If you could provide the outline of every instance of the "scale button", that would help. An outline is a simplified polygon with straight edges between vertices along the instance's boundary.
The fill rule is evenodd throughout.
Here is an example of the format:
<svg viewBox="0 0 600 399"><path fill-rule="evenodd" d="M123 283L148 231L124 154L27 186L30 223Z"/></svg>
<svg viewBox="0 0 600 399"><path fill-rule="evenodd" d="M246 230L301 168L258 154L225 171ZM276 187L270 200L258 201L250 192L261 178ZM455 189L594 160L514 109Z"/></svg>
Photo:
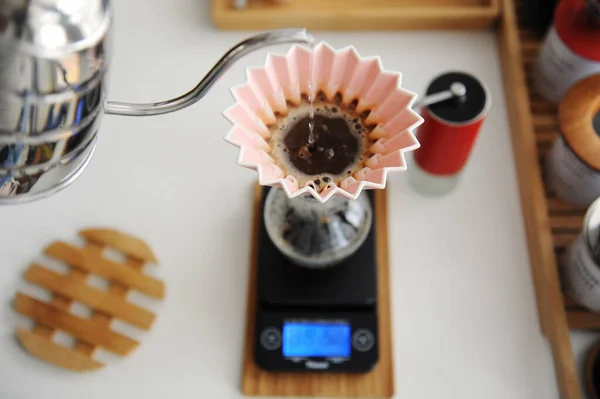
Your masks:
<svg viewBox="0 0 600 399"><path fill-rule="evenodd" d="M368 351L373 348L375 342L375 338L373 334L370 330L364 329L359 329L354 332L352 340L353 346L357 351L364 352Z"/></svg>
<svg viewBox="0 0 600 399"><path fill-rule="evenodd" d="M281 345L281 336L280 332L277 328L273 327L266 327L262 332L260 336L260 341L263 347L268 350L274 350L278 349Z"/></svg>

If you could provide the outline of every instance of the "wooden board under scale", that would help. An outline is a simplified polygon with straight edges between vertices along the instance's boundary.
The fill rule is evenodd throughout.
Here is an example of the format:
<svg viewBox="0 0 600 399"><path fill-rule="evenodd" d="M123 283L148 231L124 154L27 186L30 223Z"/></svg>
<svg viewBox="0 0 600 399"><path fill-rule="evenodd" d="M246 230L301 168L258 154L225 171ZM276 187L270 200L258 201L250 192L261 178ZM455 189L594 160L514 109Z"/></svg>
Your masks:
<svg viewBox="0 0 600 399"><path fill-rule="evenodd" d="M295 28L304 27L310 30L390 30L487 29L493 27L500 15L499 8L500 0L325 0L248 0L248 6L242 9L235 9L233 0L212 0L211 18L217 28L232 30Z"/></svg>
<svg viewBox="0 0 600 399"><path fill-rule="evenodd" d="M388 255L387 200L385 190L374 190L376 234L378 303L379 362L372 372L364 374L300 373L269 373L259 368L253 359L256 291L256 281L259 228L260 224L262 186L257 186L254 193L254 202L252 232L253 239L250 254L250 266L246 321L245 344L242 377L242 392L249 396L342 397L358 398L362 397L377 398L391 398L394 393L393 360Z"/></svg>

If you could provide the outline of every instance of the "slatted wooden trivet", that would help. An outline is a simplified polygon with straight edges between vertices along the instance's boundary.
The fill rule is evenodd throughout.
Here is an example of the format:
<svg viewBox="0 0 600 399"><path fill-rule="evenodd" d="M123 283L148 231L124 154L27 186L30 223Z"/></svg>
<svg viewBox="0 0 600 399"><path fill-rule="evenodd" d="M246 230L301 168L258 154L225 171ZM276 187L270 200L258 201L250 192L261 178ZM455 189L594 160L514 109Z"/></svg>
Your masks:
<svg viewBox="0 0 600 399"><path fill-rule="evenodd" d="M93 359L96 348L101 348L122 356L127 355L140 345L136 341L110 329L112 319L118 319L145 330L149 330L155 319L155 314L126 300L127 291L134 289L153 298L162 299L165 294L164 282L141 273L145 262L155 263L156 259L149 247L139 239L110 229L87 229L79 233L87 242L83 248L59 241L49 245L43 252L48 256L68 264L71 269L66 276L50 270L39 264L32 264L25 273L24 277L26 281L47 289L53 293L51 301L46 303L22 293L17 293L14 302L14 307L17 312L33 319L36 323L31 331L21 328L17 328L17 337L27 351L40 359L63 368L78 371L88 371L101 368L105 365ZM70 313L69 309L75 300L93 309L91 319L82 318ZM62 331L74 337L76 341L73 348L68 348L55 343L52 338L56 331ZM109 281L109 286L106 291L87 285L87 279L92 273ZM103 257L104 248L111 248L126 256L123 264Z"/></svg>

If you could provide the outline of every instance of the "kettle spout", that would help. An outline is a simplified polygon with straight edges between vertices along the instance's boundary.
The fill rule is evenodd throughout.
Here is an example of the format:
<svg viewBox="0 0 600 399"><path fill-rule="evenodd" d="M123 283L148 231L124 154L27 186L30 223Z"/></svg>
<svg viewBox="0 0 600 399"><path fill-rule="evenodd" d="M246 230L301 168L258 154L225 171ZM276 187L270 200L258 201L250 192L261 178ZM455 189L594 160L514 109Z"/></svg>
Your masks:
<svg viewBox="0 0 600 399"><path fill-rule="evenodd" d="M272 45L288 43L301 43L314 44L314 37L304 29L281 29L266 32L246 39L228 50L224 55L192 90L176 98L160 102L141 104L107 101L105 107L106 114L130 116L152 116L174 112L192 105L205 96L217 80L237 61L246 55L256 50Z"/></svg>

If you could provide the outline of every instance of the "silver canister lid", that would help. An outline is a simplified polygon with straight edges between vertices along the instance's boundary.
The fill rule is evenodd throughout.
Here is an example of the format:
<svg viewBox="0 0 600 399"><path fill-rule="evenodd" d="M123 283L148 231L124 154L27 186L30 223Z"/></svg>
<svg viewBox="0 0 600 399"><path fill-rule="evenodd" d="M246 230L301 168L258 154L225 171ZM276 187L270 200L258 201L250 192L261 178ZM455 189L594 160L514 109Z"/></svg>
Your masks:
<svg viewBox="0 0 600 399"><path fill-rule="evenodd" d="M109 0L1 0L0 5L0 44L17 46L19 51L39 57L59 57L64 54L91 47L105 36L110 26L111 18L111 10L109 6Z"/></svg>
<svg viewBox="0 0 600 399"><path fill-rule="evenodd" d="M600 198L597 198L588 209L585 215L584 222L584 237L590 251L592 253L597 264L600 264Z"/></svg>

